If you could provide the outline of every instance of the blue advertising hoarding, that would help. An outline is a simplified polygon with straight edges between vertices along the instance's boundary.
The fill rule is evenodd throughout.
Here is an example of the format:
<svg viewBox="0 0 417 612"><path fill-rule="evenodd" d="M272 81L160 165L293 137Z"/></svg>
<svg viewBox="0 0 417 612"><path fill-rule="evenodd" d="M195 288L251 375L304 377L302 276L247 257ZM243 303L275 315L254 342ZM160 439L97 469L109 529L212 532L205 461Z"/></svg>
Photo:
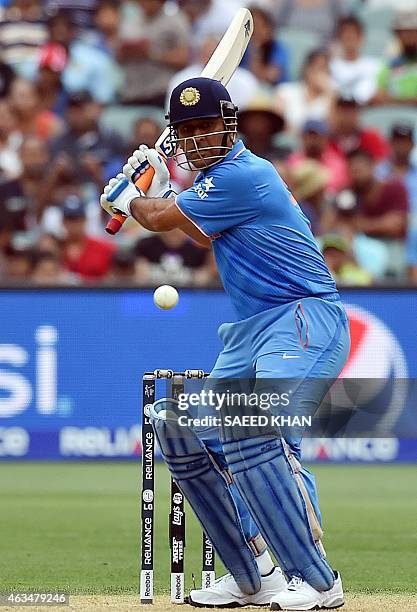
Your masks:
<svg viewBox="0 0 417 612"><path fill-rule="evenodd" d="M161 311L154 307L151 290L105 290L75 289L70 290L2 290L0 304L1 324L0 337L0 459L103 459L135 458L140 454L141 378L144 371L158 368L210 370L221 347L216 328L223 322L235 320L229 300L222 291L182 291L179 305L173 311ZM345 371L348 377L383 378L391 376L417 378L417 293L411 290L345 290L342 295L350 316L352 333L352 353ZM305 455L308 460L369 461L417 460L417 448L414 440L306 440Z"/></svg>

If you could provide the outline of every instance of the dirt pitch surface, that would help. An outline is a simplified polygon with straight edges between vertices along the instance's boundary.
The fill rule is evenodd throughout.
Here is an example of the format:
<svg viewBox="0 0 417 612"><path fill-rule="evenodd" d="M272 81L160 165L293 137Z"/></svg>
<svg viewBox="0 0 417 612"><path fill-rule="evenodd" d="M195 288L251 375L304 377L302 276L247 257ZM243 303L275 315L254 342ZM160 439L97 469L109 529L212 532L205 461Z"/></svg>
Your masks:
<svg viewBox="0 0 417 612"><path fill-rule="evenodd" d="M167 596L157 596L153 605L141 605L138 601L138 597L134 596L113 595L101 596L71 596L69 606L24 606L2 607L2 611L16 612L16 610L36 612L76 610L81 610L85 612L94 611L123 612L133 610L144 612L177 612L181 609L185 612L195 609L188 606L181 607L170 604ZM343 612L417 612L417 595L397 595L383 594L377 595L347 594L345 604L343 608ZM244 610L250 612L268 608L250 607L245 607Z"/></svg>

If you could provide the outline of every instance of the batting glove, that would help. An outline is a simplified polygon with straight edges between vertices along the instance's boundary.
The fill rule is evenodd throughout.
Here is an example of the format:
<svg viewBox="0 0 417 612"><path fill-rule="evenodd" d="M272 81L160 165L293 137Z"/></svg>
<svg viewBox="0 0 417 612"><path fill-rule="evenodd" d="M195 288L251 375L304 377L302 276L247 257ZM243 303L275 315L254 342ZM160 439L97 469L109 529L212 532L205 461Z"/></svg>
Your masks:
<svg viewBox="0 0 417 612"><path fill-rule="evenodd" d="M145 145L141 145L128 160L127 164L123 168L123 172L128 179L134 183L138 178L142 174L151 166L155 172L152 182L146 193L146 197L162 197L167 198L174 193L171 188L169 171L165 162L160 154L154 149L150 149Z"/></svg>
<svg viewBox="0 0 417 612"><path fill-rule="evenodd" d="M116 178L112 178L104 188L103 192L100 198L100 204L110 215L119 212L126 216L131 216L130 206L133 199L146 195L136 188L127 178L124 174L119 173Z"/></svg>

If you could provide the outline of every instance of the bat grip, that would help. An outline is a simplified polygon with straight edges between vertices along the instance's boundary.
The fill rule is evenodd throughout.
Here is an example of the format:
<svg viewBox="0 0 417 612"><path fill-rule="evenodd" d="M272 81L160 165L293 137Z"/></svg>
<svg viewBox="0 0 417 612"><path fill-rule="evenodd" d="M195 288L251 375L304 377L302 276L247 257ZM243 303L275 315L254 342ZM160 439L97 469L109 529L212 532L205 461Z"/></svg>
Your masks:
<svg viewBox="0 0 417 612"><path fill-rule="evenodd" d="M143 174L140 174L134 183L137 188L146 193L149 188L155 173L154 169L150 166ZM107 224L106 228L106 232L114 236L120 230L127 218L127 217L120 213L115 213L112 217Z"/></svg>

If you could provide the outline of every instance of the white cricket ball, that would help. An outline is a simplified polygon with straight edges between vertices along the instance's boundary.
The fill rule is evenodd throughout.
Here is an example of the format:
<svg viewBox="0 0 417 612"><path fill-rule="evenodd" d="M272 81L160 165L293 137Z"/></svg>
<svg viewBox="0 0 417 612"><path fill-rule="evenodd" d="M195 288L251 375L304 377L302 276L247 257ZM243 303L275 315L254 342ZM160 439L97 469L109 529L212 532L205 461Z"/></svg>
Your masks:
<svg viewBox="0 0 417 612"><path fill-rule="evenodd" d="M155 305L161 309L168 310L176 306L179 300L179 296L178 291L173 287L168 285L164 285L159 287L155 290L153 298Z"/></svg>

